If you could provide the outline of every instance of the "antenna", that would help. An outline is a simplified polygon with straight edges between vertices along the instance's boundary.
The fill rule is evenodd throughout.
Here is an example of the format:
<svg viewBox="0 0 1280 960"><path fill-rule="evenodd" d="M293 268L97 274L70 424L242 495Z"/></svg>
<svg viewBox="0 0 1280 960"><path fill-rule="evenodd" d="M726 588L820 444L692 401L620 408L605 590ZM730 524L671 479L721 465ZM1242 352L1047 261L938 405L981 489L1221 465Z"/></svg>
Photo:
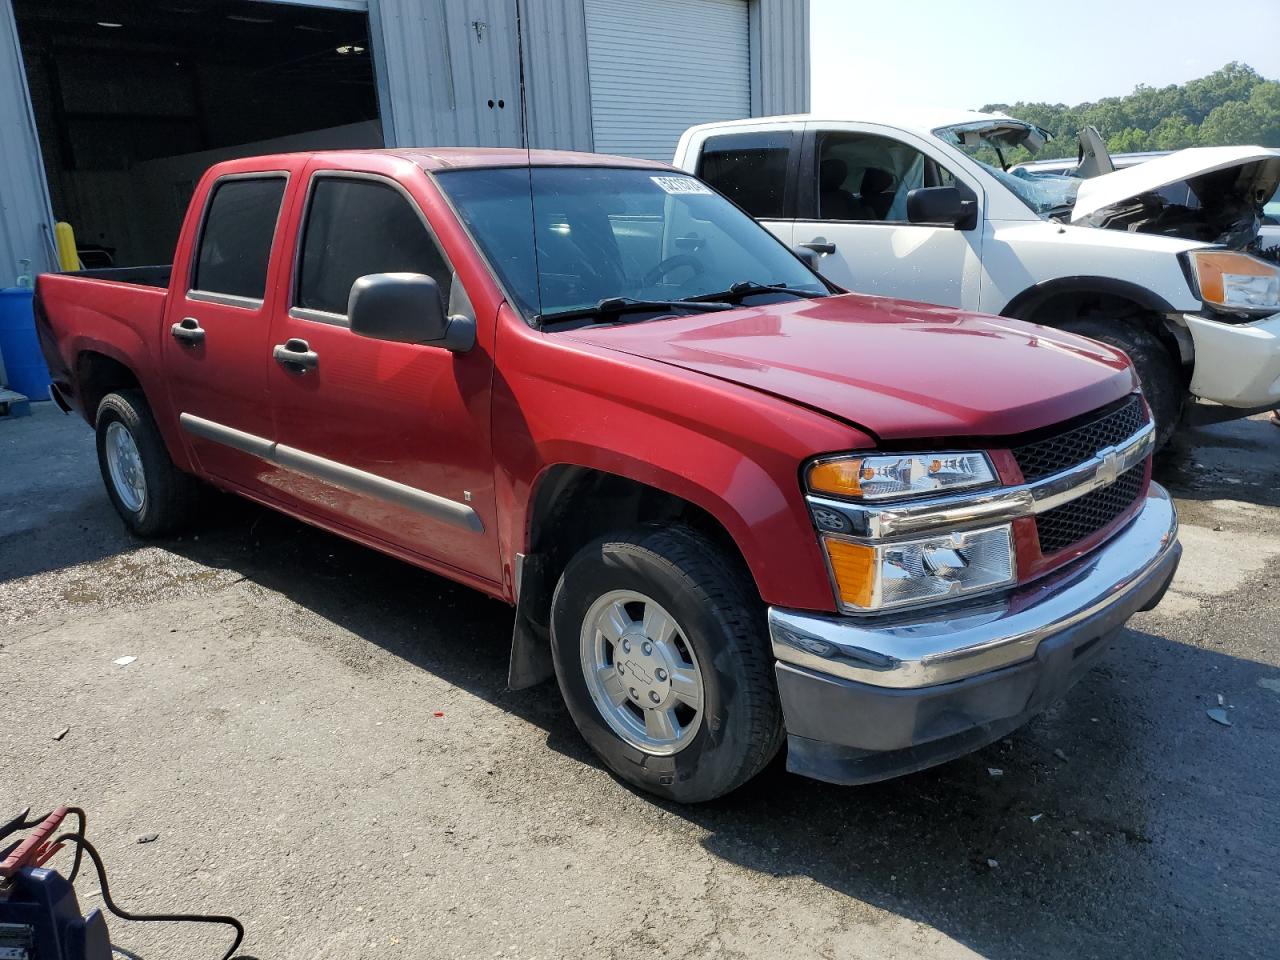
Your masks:
<svg viewBox="0 0 1280 960"><path fill-rule="evenodd" d="M520 107L522 142L528 154L530 149L524 52L524 39L521 9L523 5L523 0L513 0L515 7L518 62L519 103Z"/></svg>
<svg viewBox="0 0 1280 960"><path fill-rule="evenodd" d="M528 176L532 254L533 252L538 324L542 315L541 276L538 261L536 214L533 189L531 146L530 141L524 53L525 48L522 15L523 0L513 0L515 9L518 63L519 98L521 128L523 145L526 151L526 169Z"/></svg>

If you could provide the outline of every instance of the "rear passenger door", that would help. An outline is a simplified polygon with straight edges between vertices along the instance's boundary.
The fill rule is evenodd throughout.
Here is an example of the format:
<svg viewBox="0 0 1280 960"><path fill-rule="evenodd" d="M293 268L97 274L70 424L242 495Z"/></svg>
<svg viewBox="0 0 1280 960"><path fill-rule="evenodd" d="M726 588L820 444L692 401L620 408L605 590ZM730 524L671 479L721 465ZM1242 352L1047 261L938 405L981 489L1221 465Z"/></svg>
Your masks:
<svg viewBox="0 0 1280 960"><path fill-rule="evenodd" d="M473 311L415 196L399 181L377 173L311 169L306 186L289 291L273 312L268 378L278 443L276 458L290 470L287 494L308 514L488 581L499 579L489 418L492 318L478 324L478 342L469 352L456 354L439 347L381 341L352 334L347 317L348 296L355 279L372 273L411 272L434 277L445 298L450 316ZM419 170L408 185L419 191L434 190Z"/></svg>
<svg viewBox="0 0 1280 960"><path fill-rule="evenodd" d="M161 342L170 395L182 427L184 439L202 469L217 478L253 489L272 468L260 455L272 436L272 414L267 398L266 374L269 361L269 318L274 298L269 272L291 170L287 168L261 173L224 175L212 183L198 221L186 224L180 250L192 250L189 261L175 264Z"/></svg>
<svg viewBox="0 0 1280 960"><path fill-rule="evenodd" d="M712 135L704 141L698 154L697 175L737 204L789 246L793 243L795 194L794 187L799 155L799 135L797 131L774 128L759 129Z"/></svg>

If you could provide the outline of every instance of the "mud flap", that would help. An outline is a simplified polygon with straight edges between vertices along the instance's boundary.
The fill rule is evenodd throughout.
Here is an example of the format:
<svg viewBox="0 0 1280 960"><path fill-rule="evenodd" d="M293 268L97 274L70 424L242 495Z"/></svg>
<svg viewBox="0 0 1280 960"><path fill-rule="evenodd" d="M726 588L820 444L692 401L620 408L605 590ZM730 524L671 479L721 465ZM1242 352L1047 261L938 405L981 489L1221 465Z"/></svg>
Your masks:
<svg viewBox="0 0 1280 960"><path fill-rule="evenodd" d="M554 677L554 669L549 640L549 626L544 622L549 612L551 594L554 586L550 581L547 558L539 553L521 556L517 587L518 596L509 665L508 690L527 689Z"/></svg>

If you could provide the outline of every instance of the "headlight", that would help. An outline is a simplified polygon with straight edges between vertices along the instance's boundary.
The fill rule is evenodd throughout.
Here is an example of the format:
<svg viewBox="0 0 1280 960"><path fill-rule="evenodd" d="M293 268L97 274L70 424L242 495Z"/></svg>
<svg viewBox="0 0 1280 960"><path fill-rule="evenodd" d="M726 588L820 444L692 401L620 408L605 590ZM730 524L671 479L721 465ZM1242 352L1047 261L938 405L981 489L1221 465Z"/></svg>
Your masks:
<svg viewBox="0 0 1280 960"><path fill-rule="evenodd" d="M834 458L813 463L807 471L807 484L813 492L841 497L874 500L955 490L995 484L996 474L987 456L979 452L885 455Z"/></svg>
<svg viewBox="0 0 1280 960"><path fill-rule="evenodd" d="M1011 524L1003 524L995 527L959 532L924 539L876 544L859 543L828 536L822 538L841 605L848 612L867 612L932 602L986 591L1015 582L1015 568Z"/></svg>
<svg viewBox="0 0 1280 960"><path fill-rule="evenodd" d="M1265 314L1280 311L1280 267L1258 258L1237 252L1218 250L1189 251L1186 255L1199 297L1207 305L1223 311L1256 314Z"/></svg>

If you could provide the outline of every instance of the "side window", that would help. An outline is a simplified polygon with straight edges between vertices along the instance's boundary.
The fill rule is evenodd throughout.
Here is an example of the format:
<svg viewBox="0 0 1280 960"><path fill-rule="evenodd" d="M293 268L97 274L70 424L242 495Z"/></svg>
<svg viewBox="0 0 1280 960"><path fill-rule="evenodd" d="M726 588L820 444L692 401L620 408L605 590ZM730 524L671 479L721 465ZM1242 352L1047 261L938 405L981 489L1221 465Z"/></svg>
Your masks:
<svg viewBox="0 0 1280 960"><path fill-rule="evenodd" d="M911 190L927 186L955 185L956 181L951 173L913 147L894 139L866 134L833 132L819 135L816 200L818 219L828 221L861 221L907 223L906 205L907 195Z"/></svg>
<svg viewBox="0 0 1280 960"><path fill-rule="evenodd" d="M378 181L327 176L314 177L304 226L294 307L346 316L350 289L359 277L374 273L409 272L428 275L435 279L447 304L452 273L413 204L394 187Z"/></svg>
<svg viewBox="0 0 1280 960"><path fill-rule="evenodd" d="M780 219L786 217L785 196L790 154L795 137L791 131L730 134L710 137L704 142L697 171L700 177L758 219Z"/></svg>
<svg viewBox="0 0 1280 960"><path fill-rule="evenodd" d="M201 231L197 256L190 286L195 291L260 301L264 298L269 257L286 181L282 176L258 178L225 179L215 184Z"/></svg>

